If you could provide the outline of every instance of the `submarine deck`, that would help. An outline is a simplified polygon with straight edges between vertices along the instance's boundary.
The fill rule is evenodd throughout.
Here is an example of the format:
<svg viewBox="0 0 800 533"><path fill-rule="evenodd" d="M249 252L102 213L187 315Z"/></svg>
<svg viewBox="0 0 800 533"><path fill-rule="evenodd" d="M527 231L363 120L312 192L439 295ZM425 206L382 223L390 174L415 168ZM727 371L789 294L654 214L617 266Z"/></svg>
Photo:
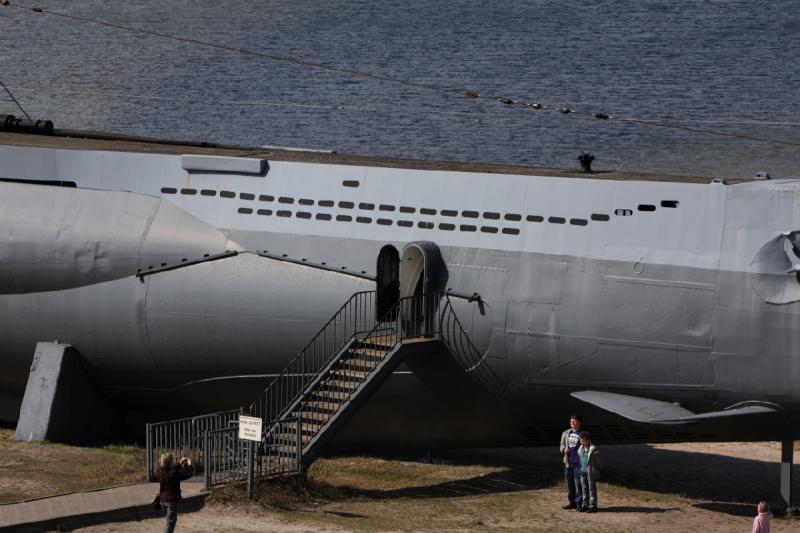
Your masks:
<svg viewBox="0 0 800 533"><path fill-rule="evenodd" d="M409 159L389 157L355 155L291 149L254 147L161 139L108 133L73 130L56 130L51 136L0 131L0 144L4 145L60 149L132 152L173 155L192 154L261 158L278 161L294 161L298 162L397 168L405 169L543 176L570 178L697 183L710 183L713 177L600 170L588 174L576 169L563 169L522 165ZM728 183L735 183L749 180L733 179Z"/></svg>

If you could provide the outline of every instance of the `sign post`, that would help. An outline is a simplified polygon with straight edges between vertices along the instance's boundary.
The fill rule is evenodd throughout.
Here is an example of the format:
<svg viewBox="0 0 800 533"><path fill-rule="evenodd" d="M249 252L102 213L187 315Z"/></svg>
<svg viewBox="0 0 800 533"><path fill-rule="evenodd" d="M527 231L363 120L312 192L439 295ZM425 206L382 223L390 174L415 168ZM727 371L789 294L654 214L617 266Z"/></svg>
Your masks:
<svg viewBox="0 0 800 533"><path fill-rule="evenodd" d="M255 469L254 458L255 454L254 442L260 442L262 433L262 419L259 417L253 417L240 415L239 420L239 439L247 441L247 458L246 462L247 474L247 495L248 499L253 499L254 483L254 473Z"/></svg>

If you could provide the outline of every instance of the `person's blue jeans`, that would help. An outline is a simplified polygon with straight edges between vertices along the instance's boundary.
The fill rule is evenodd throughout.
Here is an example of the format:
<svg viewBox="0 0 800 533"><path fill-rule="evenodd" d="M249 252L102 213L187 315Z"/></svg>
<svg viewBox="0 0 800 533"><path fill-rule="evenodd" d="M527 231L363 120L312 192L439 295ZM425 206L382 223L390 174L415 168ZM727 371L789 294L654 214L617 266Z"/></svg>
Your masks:
<svg viewBox="0 0 800 533"><path fill-rule="evenodd" d="M584 472L579 474L580 476L580 484L582 495L582 501L586 506L587 502L589 507L597 508L597 493L596 480L592 477L590 472ZM578 467L577 470L581 470Z"/></svg>
<svg viewBox="0 0 800 533"><path fill-rule="evenodd" d="M567 488L567 494L570 503L580 507L582 502L582 495L580 476L580 466L577 464L566 464L564 467L564 475Z"/></svg>
<svg viewBox="0 0 800 533"><path fill-rule="evenodd" d="M175 529L177 521L178 511L178 502L172 503L166 503L165 506L167 511L166 516L165 533L173 533Z"/></svg>

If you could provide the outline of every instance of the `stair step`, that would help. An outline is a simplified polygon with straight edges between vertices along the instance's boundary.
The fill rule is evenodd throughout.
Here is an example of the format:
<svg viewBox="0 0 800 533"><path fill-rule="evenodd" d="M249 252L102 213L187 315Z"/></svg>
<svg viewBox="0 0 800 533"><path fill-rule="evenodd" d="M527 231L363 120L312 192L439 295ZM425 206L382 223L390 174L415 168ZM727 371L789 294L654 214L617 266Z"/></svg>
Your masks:
<svg viewBox="0 0 800 533"><path fill-rule="evenodd" d="M340 361L340 367L358 369L363 369L366 371L371 371L381 362L377 360L372 361L363 359L359 357L350 357L344 356Z"/></svg>
<svg viewBox="0 0 800 533"><path fill-rule="evenodd" d="M388 351L381 349L371 348L360 346L361 347L351 348L348 353L355 354L361 356L370 356L370 358L374 358L376 360L382 360Z"/></svg>
<svg viewBox="0 0 800 533"><path fill-rule="evenodd" d="M337 368L331 372L331 375L336 377L337 379L342 378L349 380L356 380L360 382L370 375L370 372L359 371L343 368Z"/></svg>
<svg viewBox="0 0 800 533"><path fill-rule="evenodd" d="M319 423L305 422L301 424L301 431L304 435L317 433L323 424ZM288 422L283 427L283 432L289 432L293 434L296 430L296 423L292 422Z"/></svg>
<svg viewBox="0 0 800 533"><path fill-rule="evenodd" d="M303 401L302 404L305 410L325 412L331 413L337 411L342 402L324 401Z"/></svg>
<svg viewBox="0 0 800 533"><path fill-rule="evenodd" d="M297 449L295 445L269 445L268 448L268 454L273 456L276 455L280 455L284 457L295 457L297 454Z"/></svg>
<svg viewBox="0 0 800 533"><path fill-rule="evenodd" d="M320 388L317 390L324 389L328 389L333 388L340 389L348 393L356 389L361 384L356 381L339 379L337 376L332 376L328 379L327 379L320 384Z"/></svg>
<svg viewBox="0 0 800 533"><path fill-rule="evenodd" d="M327 389L318 389L313 392L312 396L315 400L324 401L334 401L340 403L346 401L349 397L349 391L346 392L342 391L335 391Z"/></svg>
<svg viewBox="0 0 800 533"><path fill-rule="evenodd" d="M295 443L297 438L297 434L293 432L289 433L285 432L270 435L270 439L272 443L284 443L291 444ZM300 440L304 443L309 442L313 437L313 435L307 434L300 434Z"/></svg>
<svg viewBox="0 0 800 533"><path fill-rule="evenodd" d="M327 422L330 418L331 413L324 413L309 411L303 411L302 413L298 412L293 412L291 416L297 416L302 417L303 420L314 420L322 422Z"/></svg>
<svg viewBox="0 0 800 533"><path fill-rule="evenodd" d="M399 335L377 335L369 337L366 337L359 339L359 343L363 346L374 346L388 348L392 347L399 342Z"/></svg>

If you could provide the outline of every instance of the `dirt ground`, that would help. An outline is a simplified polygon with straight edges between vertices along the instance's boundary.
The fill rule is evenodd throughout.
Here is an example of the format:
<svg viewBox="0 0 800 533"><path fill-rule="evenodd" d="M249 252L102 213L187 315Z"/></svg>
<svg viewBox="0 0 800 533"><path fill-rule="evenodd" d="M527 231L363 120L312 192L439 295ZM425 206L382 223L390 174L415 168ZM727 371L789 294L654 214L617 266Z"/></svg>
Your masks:
<svg viewBox="0 0 800 533"><path fill-rule="evenodd" d="M215 492L201 511L181 514L177 529L185 531L280 531L294 533L324 531L565 531L578 532L691 531L750 531L756 503L761 498L777 500L779 448L778 443L748 443L613 446L603 447L604 477L598 488L600 513L589 515L560 509L565 500L558 453L548 448L468 451L437 456L431 461L366 457L340 457L318 460L312 467L307 485L273 483L260 488L257 502L243 501L241 486ZM90 532L157 531L162 520L152 519L94 526L80 530ZM800 531L800 518L775 518L773 532ZM794 489L800 495L800 482Z"/></svg>

